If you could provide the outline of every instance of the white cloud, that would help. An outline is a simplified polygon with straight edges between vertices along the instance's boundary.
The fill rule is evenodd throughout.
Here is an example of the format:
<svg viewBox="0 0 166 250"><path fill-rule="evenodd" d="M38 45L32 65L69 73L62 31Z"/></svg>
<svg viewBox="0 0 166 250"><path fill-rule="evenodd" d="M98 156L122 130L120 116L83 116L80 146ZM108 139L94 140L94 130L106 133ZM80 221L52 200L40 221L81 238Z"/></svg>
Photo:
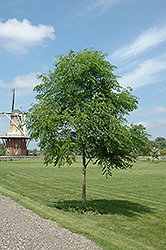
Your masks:
<svg viewBox="0 0 166 250"><path fill-rule="evenodd" d="M6 88L6 83L4 83L1 79L0 82L0 87L2 88Z"/></svg>
<svg viewBox="0 0 166 250"><path fill-rule="evenodd" d="M29 94L32 93L33 89L36 85L41 83L41 81L35 77L40 73L30 73L27 75L20 75L15 77L12 82L8 84L9 83L2 83L4 82L0 81L0 87L3 88L7 88L11 89L12 88L16 88L17 90L17 96L24 96Z"/></svg>
<svg viewBox="0 0 166 250"><path fill-rule="evenodd" d="M120 81L121 85L125 87L128 86L135 87L139 87L147 84L154 83L160 80L161 81L163 81L162 76L159 76L158 74L164 71L166 71L166 60L153 59L149 59L138 65L138 67L129 73L125 74L121 80Z"/></svg>
<svg viewBox="0 0 166 250"><path fill-rule="evenodd" d="M8 128L9 124L8 120L5 116L4 118L4 115L0 115L0 135L3 135L7 133L6 129Z"/></svg>
<svg viewBox="0 0 166 250"><path fill-rule="evenodd" d="M161 27L155 27L148 30L144 32L137 38L135 40L131 45L127 46L125 46L115 51L111 57L114 58L126 59L139 55L139 54L144 52L149 49L153 48L161 43L166 41L166 25L165 25Z"/></svg>
<svg viewBox="0 0 166 250"><path fill-rule="evenodd" d="M166 41L166 24L162 26L157 26L146 31L136 38L133 43L128 46L125 46L115 51L109 58L112 61L117 62L120 66L120 73L119 73L122 77L120 84L125 87L130 86L134 88L143 86L149 84L165 81L166 73L166 56L164 48L162 46Z"/></svg>
<svg viewBox="0 0 166 250"><path fill-rule="evenodd" d="M150 109L145 111L141 108L138 109L133 112L134 115L139 116L145 117L146 115L146 117L149 116L155 116L157 115L166 113L166 106L155 106L157 107L153 107Z"/></svg>
<svg viewBox="0 0 166 250"><path fill-rule="evenodd" d="M147 128L153 128L161 126L166 126L166 119L158 119L158 120L144 121L137 123L140 124L141 124Z"/></svg>
<svg viewBox="0 0 166 250"><path fill-rule="evenodd" d="M114 5L119 3L123 1L128 1L126 0L96 0L94 1L90 4L82 11L78 13L77 13L75 17L78 17L83 16L90 12L97 10L100 13L102 13L106 11Z"/></svg>
<svg viewBox="0 0 166 250"><path fill-rule="evenodd" d="M155 107L154 106L151 110L150 108L149 115L157 115L162 113L166 113L166 106L159 106Z"/></svg>
<svg viewBox="0 0 166 250"><path fill-rule="evenodd" d="M14 18L13 18L4 23L0 21L0 46L10 52L27 52L27 48L30 47L43 44L44 39L48 38L53 39L55 38L54 32L54 28L52 26L39 24L38 26L34 26L26 19L25 19L21 22Z"/></svg>
<svg viewBox="0 0 166 250"><path fill-rule="evenodd" d="M162 85L160 90L159 88L158 90L160 93L165 93L166 91L166 84L164 85Z"/></svg>
<svg viewBox="0 0 166 250"><path fill-rule="evenodd" d="M140 124L141 124L146 127L148 133L152 135L153 135L151 139L153 140L158 137L160 136L166 138L166 119L158 119L156 120L144 121L137 123Z"/></svg>
<svg viewBox="0 0 166 250"><path fill-rule="evenodd" d="M22 75L16 76L11 84L17 88L17 87L19 88L23 88L27 89L32 88L37 84L38 84L38 81L36 77L37 74L35 73L30 73L27 75Z"/></svg>
<svg viewBox="0 0 166 250"><path fill-rule="evenodd" d="M119 3L120 2L124 0L98 0L96 1L87 7L87 10L91 11L97 8L103 8L105 9L114 5L115 4Z"/></svg>
<svg viewBox="0 0 166 250"><path fill-rule="evenodd" d="M39 81L36 77L37 74L35 73L30 73L27 75L20 75L15 77L12 83L11 82L12 87L17 89L17 95L19 96L23 96L29 94L33 91L33 89L36 85L40 83L40 79Z"/></svg>

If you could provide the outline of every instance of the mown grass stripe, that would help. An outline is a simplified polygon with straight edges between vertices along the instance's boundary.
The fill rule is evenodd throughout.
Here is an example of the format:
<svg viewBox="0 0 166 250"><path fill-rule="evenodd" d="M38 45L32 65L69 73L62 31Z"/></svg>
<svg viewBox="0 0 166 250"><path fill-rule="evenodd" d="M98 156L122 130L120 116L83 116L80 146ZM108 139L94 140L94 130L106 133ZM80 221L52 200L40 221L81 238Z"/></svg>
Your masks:
<svg viewBox="0 0 166 250"><path fill-rule="evenodd" d="M10 197L41 216L54 220L62 226L68 229L81 234L89 238L94 241L105 249L111 249L115 250L120 249L136 249L140 250L145 249L164 249L166 244L165 240L166 224L165 198L166 191L165 182L166 174L165 167L166 163L162 161L155 164L141 160L136 163L132 169L126 170L113 170L113 176L106 180L97 166L89 165L87 172L87 205L106 209L109 215L99 216L92 216L65 212L56 208L58 201L61 205L72 206L81 205L82 173L81 160L79 159L77 163L70 167L64 166L59 169L51 166L45 167L41 160L12 162L0 162L0 192Z"/></svg>

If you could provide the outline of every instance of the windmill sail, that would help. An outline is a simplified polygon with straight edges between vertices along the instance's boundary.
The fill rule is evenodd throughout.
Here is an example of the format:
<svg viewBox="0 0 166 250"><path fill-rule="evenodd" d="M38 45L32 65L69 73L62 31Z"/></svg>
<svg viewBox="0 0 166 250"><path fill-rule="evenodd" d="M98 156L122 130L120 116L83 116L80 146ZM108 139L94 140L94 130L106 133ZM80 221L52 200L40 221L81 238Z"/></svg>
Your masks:
<svg viewBox="0 0 166 250"><path fill-rule="evenodd" d="M15 99L15 89L13 89L13 94L12 107L12 113L14 109Z"/></svg>

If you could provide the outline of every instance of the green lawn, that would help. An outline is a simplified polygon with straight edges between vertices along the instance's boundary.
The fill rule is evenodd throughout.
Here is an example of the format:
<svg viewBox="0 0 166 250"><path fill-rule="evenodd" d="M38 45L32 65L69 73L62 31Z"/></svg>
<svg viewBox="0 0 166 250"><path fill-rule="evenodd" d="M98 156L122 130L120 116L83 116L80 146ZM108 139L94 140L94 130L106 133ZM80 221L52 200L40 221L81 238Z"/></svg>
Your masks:
<svg viewBox="0 0 166 250"><path fill-rule="evenodd" d="M82 168L80 162L80 158L77 163L70 167L66 166L59 168L51 166L45 167L41 160L9 162L0 162L0 193L9 196L24 206L34 211L42 217L51 219L56 221L59 225L77 233L81 234L94 241L104 249L138 249L142 250L147 249L157 249L161 250L166 249L166 220L166 161L147 162L139 160L132 169L124 170L113 170L113 176L106 179L101 173L101 169L94 165L90 165L87 170L87 206L104 210L107 215L88 215L72 213L57 209L56 206L69 207L81 206Z"/></svg>

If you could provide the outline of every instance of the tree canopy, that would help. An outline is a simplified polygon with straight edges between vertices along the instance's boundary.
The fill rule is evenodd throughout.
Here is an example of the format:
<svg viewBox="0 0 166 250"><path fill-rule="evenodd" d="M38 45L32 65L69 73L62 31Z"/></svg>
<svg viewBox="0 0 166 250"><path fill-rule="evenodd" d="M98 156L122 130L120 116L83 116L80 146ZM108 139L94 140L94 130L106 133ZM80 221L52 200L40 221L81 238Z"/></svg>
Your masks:
<svg viewBox="0 0 166 250"><path fill-rule="evenodd" d="M166 139L163 137L157 137L154 142L155 142L155 146L159 149L162 150L166 148Z"/></svg>
<svg viewBox="0 0 166 250"><path fill-rule="evenodd" d="M117 68L105 59L107 55L93 49L76 52L72 50L66 55L60 55L56 57L53 71L37 76L42 80L42 84L37 85L34 89L37 93L36 97L37 103L31 106L27 119L27 127L30 133L31 138L39 141L39 145L44 154L46 164L53 163L60 166L66 163L71 164L76 158L77 153L81 154L83 159L83 203L86 204L85 177L86 173L86 169L90 161L102 167L102 174L111 175L111 169L116 168L124 169L132 166L134 159L134 153L138 150L146 146L148 140L146 130L142 125L137 125L129 124L126 118L129 113L137 108L138 102L138 98L132 94L132 88L123 88L118 82L118 78L113 72Z"/></svg>

